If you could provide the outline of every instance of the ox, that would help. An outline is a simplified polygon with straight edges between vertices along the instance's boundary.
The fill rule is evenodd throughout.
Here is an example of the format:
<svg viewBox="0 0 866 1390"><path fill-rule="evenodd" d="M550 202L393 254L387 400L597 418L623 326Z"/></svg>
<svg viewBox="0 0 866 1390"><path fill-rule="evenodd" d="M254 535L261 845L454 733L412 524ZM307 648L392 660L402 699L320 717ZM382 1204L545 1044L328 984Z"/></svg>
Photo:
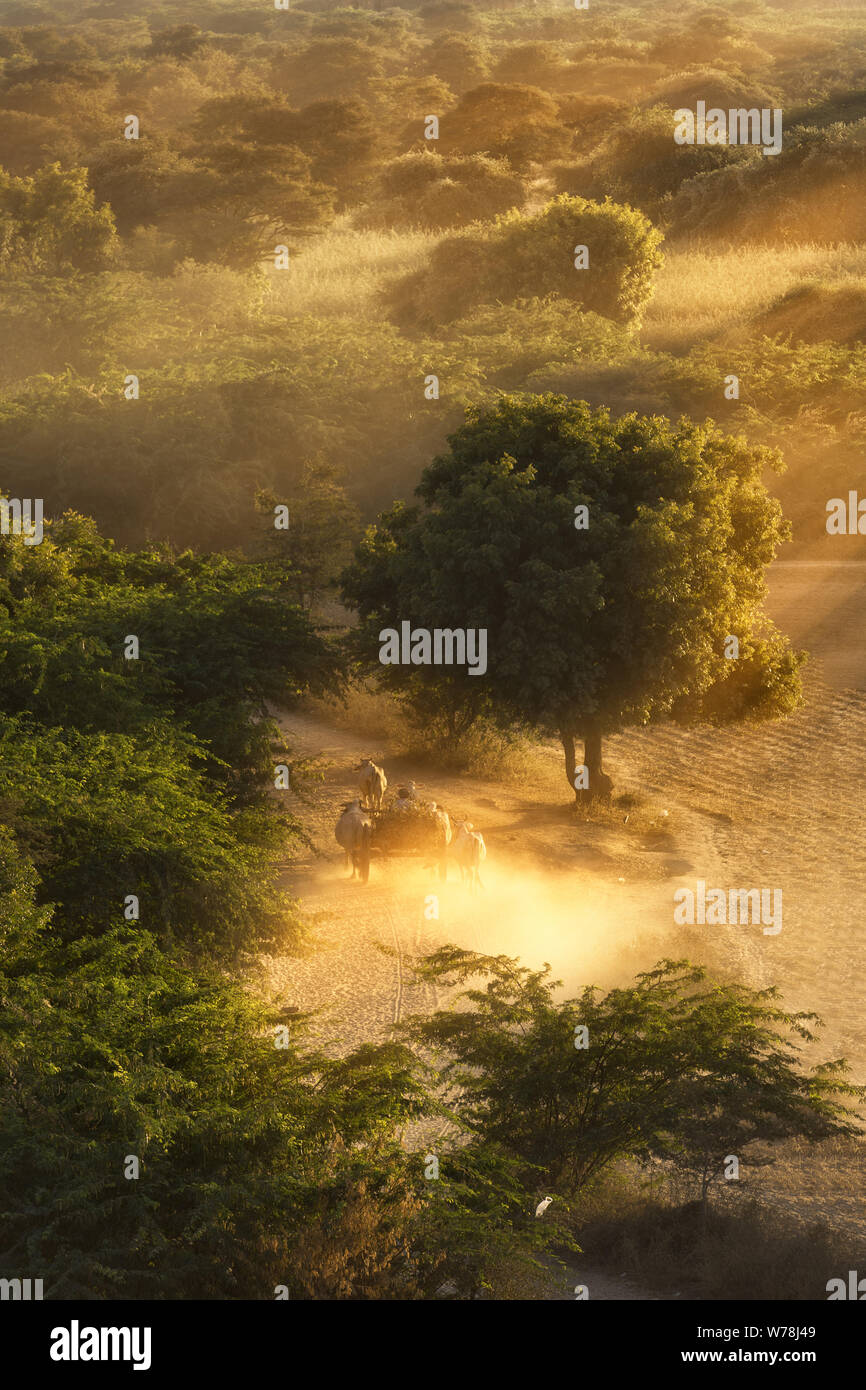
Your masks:
<svg viewBox="0 0 866 1390"><path fill-rule="evenodd" d="M361 882L367 882L369 877L370 851L372 828L372 822L369 816L362 808L359 799L347 804L335 828L335 838L345 851L347 868L351 862L352 870L351 879L357 875Z"/></svg>
<svg viewBox="0 0 866 1390"><path fill-rule="evenodd" d="M384 795L388 784L384 770L368 758L362 761L358 766L356 770L361 773L359 784L361 795L361 804L376 812L381 811Z"/></svg>
<svg viewBox="0 0 866 1390"><path fill-rule="evenodd" d="M452 847L452 853L460 868L461 878L464 883L468 882L473 892L483 887L480 877L480 864L486 859L486 848L482 835L474 830L471 822L465 821L460 826Z"/></svg>
<svg viewBox="0 0 866 1390"><path fill-rule="evenodd" d="M424 867L438 867L439 878L443 881L447 881L447 854L448 848L452 841L453 835L451 820L447 812L434 801L429 806L434 824L433 832L435 844L436 858Z"/></svg>

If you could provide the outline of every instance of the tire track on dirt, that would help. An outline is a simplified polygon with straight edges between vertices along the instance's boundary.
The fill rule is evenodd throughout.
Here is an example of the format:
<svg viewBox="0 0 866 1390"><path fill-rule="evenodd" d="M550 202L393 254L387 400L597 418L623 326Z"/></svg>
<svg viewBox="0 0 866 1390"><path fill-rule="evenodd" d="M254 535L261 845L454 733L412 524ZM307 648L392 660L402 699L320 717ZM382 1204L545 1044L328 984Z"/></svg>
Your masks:
<svg viewBox="0 0 866 1390"><path fill-rule="evenodd" d="M392 1024L396 1025L401 1021L403 1002L403 973L404 965L402 943L392 907L388 906L385 910L390 927L394 950L395 968L395 982Z"/></svg>

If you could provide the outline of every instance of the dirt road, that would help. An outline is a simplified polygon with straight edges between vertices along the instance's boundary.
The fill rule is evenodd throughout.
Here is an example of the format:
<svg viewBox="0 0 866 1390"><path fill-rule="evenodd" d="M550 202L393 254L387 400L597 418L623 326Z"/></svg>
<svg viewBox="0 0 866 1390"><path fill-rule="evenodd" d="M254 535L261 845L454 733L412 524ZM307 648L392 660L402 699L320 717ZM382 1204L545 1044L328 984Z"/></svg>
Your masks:
<svg viewBox="0 0 866 1390"><path fill-rule="evenodd" d="M855 1080L866 1081L866 1018L861 1004L866 963L866 794L866 690L844 687L849 673L866 687L866 639L852 656L866 611L866 566L819 584L819 596L809 607L812 567L804 565L774 572L770 608L778 619L787 611L795 644L810 632L817 649L804 710L773 725L684 731L671 727L629 731L608 742L607 764L619 792L638 792L645 803L635 814L582 823L570 807L557 747L539 745L531 776L520 783L448 775L393 757L389 748L308 715L292 713L281 721L295 754L319 757L328 769L307 806L295 806L313 838L314 850L294 863L288 879L312 927L308 952L265 962L266 989L284 1003L320 1011L314 1027L320 1041L337 1052L385 1035L398 1018L442 1004L432 987L413 978L412 961L442 942L518 956L534 968L548 962L569 993L592 981L604 986L622 983L666 955L703 961L715 972L761 987L777 984L787 1006L816 1011L827 1024L812 1059L848 1056ZM353 767L367 753L384 762L392 787L411 776L422 793L481 828L488 846L484 893L474 899L452 875L444 886L417 862L374 859L369 885L349 881L332 832L341 803L358 794ZM766 1196L802 1222L819 1218L866 1235L863 1150L845 1147L797 1152L758 1179ZM724 927L675 926L672 893L700 879L711 887L781 889L784 912L781 933L765 935L760 925ZM854 622L852 587L863 601Z"/></svg>

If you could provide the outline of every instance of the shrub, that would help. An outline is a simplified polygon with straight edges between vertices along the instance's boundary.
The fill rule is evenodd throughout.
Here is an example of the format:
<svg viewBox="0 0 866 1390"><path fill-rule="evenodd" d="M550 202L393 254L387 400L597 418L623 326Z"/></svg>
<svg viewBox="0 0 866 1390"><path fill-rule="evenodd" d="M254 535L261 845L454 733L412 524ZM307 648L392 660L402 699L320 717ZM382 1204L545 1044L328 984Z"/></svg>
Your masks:
<svg viewBox="0 0 866 1390"><path fill-rule="evenodd" d="M824 244L861 241L866 235L866 119L850 125L837 124L826 129L799 129L787 136L781 152L768 160L754 150L740 163L692 178L681 187L671 206L671 226L674 234L701 237L735 237L740 241L772 243L810 242Z"/></svg>
<svg viewBox="0 0 866 1390"><path fill-rule="evenodd" d="M764 88L752 82L747 83L727 71L708 68L697 68L687 72L674 74L656 84L650 94L646 104L650 106L662 104L673 109L684 107L694 108L698 100L706 101L707 107L736 108L743 107L772 107L778 104L773 95Z"/></svg>
<svg viewBox="0 0 866 1390"><path fill-rule="evenodd" d="M369 207L360 216L361 225L386 229L417 226L438 229L464 226L523 206L526 198L526 185L505 160L479 155L449 158L426 152L412 152L393 161L382 170Z"/></svg>
<svg viewBox="0 0 866 1390"><path fill-rule="evenodd" d="M431 73L446 82L453 92L459 95L484 81L488 73L488 56L484 47L474 38L457 35L448 35L435 40L423 51L419 64L419 73Z"/></svg>
<svg viewBox="0 0 866 1390"><path fill-rule="evenodd" d="M738 148L725 146L677 145L674 140L674 114L668 108L660 106L646 111L637 111L613 127L590 157L577 164L558 166L556 177L558 189L593 199L606 196L639 208L653 217L660 213L666 200L685 181L701 173L725 166L742 157Z"/></svg>
<svg viewBox="0 0 866 1390"><path fill-rule="evenodd" d="M495 157L507 157L516 168L525 169L531 162L561 157L567 153L571 145L571 133L561 125L556 100L532 85L485 83L464 94L455 109L444 117L441 122L439 149L444 154L485 153Z"/></svg>
<svg viewBox="0 0 866 1390"><path fill-rule="evenodd" d="M57 274L71 269L94 270L109 265L118 248L116 230L110 207L96 207L94 193L87 187L87 171L83 168L65 171L56 163L40 170L32 177L17 178L0 169L0 266L6 271L18 269Z"/></svg>
<svg viewBox="0 0 866 1390"><path fill-rule="evenodd" d="M394 318L404 324L433 325L462 317L476 305L499 302L512 303L521 298L555 293L591 311L620 322L636 321L651 295L653 273L661 263L661 235L641 212L607 201L602 204L562 194L536 215L528 218L512 211L491 224L474 226L440 242L431 254L428 268L403 279L387 293ZM574 248L580 244L589 247L590 267L582 272L575 269Z"/></svg>

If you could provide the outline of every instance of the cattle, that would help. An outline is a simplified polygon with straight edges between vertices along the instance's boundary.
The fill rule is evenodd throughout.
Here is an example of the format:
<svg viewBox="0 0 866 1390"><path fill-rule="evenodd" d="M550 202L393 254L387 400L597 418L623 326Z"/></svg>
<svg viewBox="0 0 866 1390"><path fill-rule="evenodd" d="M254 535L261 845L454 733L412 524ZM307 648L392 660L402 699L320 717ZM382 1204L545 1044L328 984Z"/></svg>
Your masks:
<svg viewBox="0 0 866 1390"><path fill-rule="evenodd" d="M447 850L452 841L453 833L451 821L447 812L434 802L430 802L430 809L434 823L434 832L437 854L437 858L434 862L438 868L440 880L447 881Z"/></svg>
<svg viewBox="0 0 866 1390"><path fill-rule="evenodd" d="M448 813L434 802L430 803L429 808L436 826L435 834L437 846L445 849L451 843L453 835L451 821Z"/></svg>
<svg viewBox="0 0 866 1390"><path fill-rule="evenodd" d="M352 869L351 878L358 877L361 882L367 882L369 877L370 849L372 830L372 822L370 816L362 808L359 799L346 805L335 829L335 838L345 851L347 868L351 862Z"/></svg>
<svg viewBox="0 0 866 1390"><path fill-rule="evenodd" d="M383 799L388 784L384 770L375 764L371 759L367 758L360 763L356 770L361 773L359 784L361 795L361 804L374 811L381 811Z"/></svg>
<svg viewBox="0 0 866 1390"><path fill-rule="evenodd" d="M464 883L468 882L471 890L476 891L483 887L480 877L480 864L486 859L486 848L482 835L474 830L471 822L465 821L460 826L452 845L452 853L460 868L461 878Z"/></svg>

